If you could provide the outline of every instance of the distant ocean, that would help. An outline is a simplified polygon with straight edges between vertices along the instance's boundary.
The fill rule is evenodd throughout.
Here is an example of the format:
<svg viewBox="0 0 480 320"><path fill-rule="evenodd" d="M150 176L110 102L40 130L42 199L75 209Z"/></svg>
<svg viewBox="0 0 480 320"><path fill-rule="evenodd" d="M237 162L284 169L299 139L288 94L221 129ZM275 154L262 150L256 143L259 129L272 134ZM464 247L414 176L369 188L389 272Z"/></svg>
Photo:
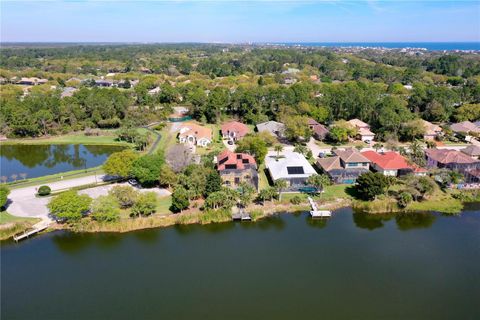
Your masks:
<svg viewBox="0 0 480 320"><path fill-rule="evenodd" d="M323 46L328 47L374 47L397 48L424 48L428 50L480 50L480 42L302 42L292 42L290 43L273 43L276 44L280 44L292 46L296 45L305 46L319 47Z"/></svg>

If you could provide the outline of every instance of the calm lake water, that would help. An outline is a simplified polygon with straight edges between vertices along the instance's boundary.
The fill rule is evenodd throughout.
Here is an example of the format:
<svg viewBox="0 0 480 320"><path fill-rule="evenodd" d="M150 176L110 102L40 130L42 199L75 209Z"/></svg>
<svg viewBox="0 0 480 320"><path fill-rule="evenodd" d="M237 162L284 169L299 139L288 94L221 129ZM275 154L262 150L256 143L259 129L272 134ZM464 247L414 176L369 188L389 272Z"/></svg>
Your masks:
<svg viewBox="0 0 480 320"><path fill-rule="evenodd" d="M428 50L449 50L447 51L456 50L480 50L480 42L305 42L295 43L289 42L291 43L281 43L287 45L299 45L317 47L373 47L396 48L425 48Z"/></svg>
<svg viewBox="0 0 480 320"><path fill-rule="evenodd" d="M97 145L0 145L0 175L9 177L9 182L13 180L12 175L16 173L18 181L23 178L19 175L26 172L27 178L31 178L68 171L99 166L106 160L111 153L119 151L124 148L119 146Z"/></svg>
<svg viewBox="0 0 480 320"><path fill-rule="evenodd" d="M48 234L17 244L3 244L1 251L1 319L480 319L480 207L465 210L459 218L427 214L405 215L396 217L370 218L347 209L337 210L329 221L311 220L306 214L296 215L285 214L255 223L232 223L203 226L182 226L120 234L75 234L64 232Z"/></svg>

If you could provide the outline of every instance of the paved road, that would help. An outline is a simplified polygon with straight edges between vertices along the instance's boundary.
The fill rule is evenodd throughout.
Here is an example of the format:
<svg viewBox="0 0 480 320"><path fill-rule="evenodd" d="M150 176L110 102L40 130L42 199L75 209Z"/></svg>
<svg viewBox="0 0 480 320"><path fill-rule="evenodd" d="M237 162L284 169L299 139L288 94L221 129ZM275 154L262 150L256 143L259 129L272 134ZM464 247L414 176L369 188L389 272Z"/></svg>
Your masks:
<svg viewBox="0 0 480 320"><path fill-rule="evenodd" d="M52 197L39 198L35 197L36 191L39 186L40 185L15 189L11 191L10 195L8 196L9 202L7 209L10 214L22 217L36 217L44 219L42 220L48 219L48 214L49 212L46 206L51 198ZM93 175L79 178L51 183L49 185L52 191L57 191L83 185L91 184L106 178L103 174L96 177ZM106 195L111 188L117 184L110 184L110 185L94 187L80 191L81 194L87 194L93 198L103 195ZM165 196L170 194L169 190L155 188L153 189L139 189L140 192L153 191L162 196Z"/></svg>

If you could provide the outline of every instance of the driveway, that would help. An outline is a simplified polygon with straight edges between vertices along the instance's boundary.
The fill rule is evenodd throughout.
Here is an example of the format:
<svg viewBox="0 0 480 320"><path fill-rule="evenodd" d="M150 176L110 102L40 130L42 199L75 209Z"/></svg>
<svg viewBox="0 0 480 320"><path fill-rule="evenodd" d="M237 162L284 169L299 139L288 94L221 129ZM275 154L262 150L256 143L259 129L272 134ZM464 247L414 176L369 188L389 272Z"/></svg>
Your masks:
<svg viewBox="0 0 480 320"><path fill-rule="evenodd" d="M228 143L229 140L222 140L222 141L225 146L229 151L234 152L236 148L236 145L234 144L231 145L229 144Z"/></svg>

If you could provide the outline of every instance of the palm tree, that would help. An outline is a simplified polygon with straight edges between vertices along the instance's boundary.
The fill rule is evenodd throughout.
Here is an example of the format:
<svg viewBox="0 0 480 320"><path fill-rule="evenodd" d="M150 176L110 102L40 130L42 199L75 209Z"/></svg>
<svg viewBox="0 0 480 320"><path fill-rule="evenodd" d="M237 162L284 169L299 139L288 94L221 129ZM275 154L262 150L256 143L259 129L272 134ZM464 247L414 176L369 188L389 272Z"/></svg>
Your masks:
<svg viewBox="0 0 480 320"><path fill-rule="evenodd" d="M301 144L296 144L294 150L294 152L296 152L301 154L305 156L307 155L308 151L309 151L307 147Z"/></svg>
<svg viewBox="0 0 480 320"><path fill-rule="evenodd" d="M280 151L281 153L283 150L283 146L279 144L278 144L274 146L274 151L277 152L277 159L278 159L280 155Z"/></svg>
<svg viewBox="0 0 480 320"><path fill-rule="evenodd" d="M259 195L258 193L258 198L262 200L262 205L265 205L265 200L271 200L277 195L277 191L275 187L267 187L267 188L260 190Z"/></svg>
<svg viewBox="0 0 480 320"><path fill-rule="evenodd" d="M262 200L262 204L263 206L265 205L265 201L270 195L270 191L267 189L263 189L261 190L260 191L258 197Z"/></svg>
<svg viewBox="0 0 480 320"><path fill-rule="evenodd" d="M281 197L282 191L288 187L288 184L286 180L277 180L275 183L275 187L278 193L279 199L279 201L281 201Z"/></svg>
<svg viewBox="0 0 480 320"><path fill-rule="evenodd" d="M383 144L382 144L378 142L376 143L372 146L375 150L377 153L379 149L383 148Z"/></svg>
<svg viewBox="0 0 480 320"><path fill-rule="evenodd" d="M319 190L323 190L325 186L327 186L331 184L331 180L330 179L327 175L323 174L319 175L318 174L310 176L307 180L307 183L313 186L317 189L317 193Z"/></svg>

